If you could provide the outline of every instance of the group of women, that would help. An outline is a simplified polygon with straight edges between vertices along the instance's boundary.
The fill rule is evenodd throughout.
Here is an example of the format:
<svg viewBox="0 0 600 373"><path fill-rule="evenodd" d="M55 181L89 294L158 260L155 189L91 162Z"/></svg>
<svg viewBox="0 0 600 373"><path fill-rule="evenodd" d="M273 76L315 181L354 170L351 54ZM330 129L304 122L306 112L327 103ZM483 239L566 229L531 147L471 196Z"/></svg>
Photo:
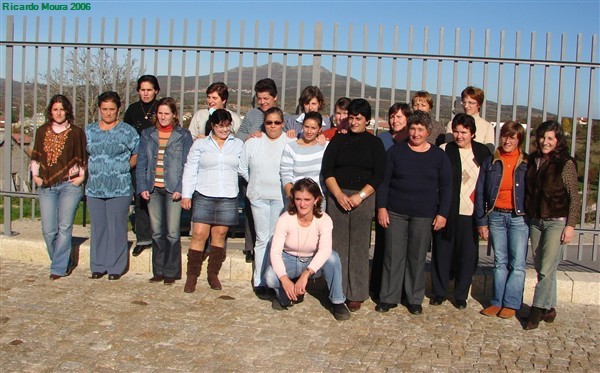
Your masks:
<svg viewBox="0 0 600 373"><path fill-rule="evenodd" d="M500 130L500 145L492 155L488 147L475 141L479 128L476 117L467 113L456 115L450 125L453 141L438 147L428 141L436 124L422 107L428 96L420 91L411 105L395 104L389 110L390 131L374 137L366 127L371 118L371 106L365 99L341 100L333 121L337 129L326 144L322 126L332 126L320 113L322 95L317 87L307 87L300 100L303 112L290 123L278 107L265 109L262 130L243 141L233 136L238 120L226 108L227 86L217 82L207 89L208 111L196 115L192 133L179 125L177 103L170 97L157 100L152 126L138 133L132 125L119 121L120 97L116 92L103 92L98 98L100 121L81 129L74 125L72 106L66 97L58 94L50 100L44 125L37 131L31 165L33 179L39 188L43 234L51 261L51 280L69 275L72 221L82 193L81 186L87 175L85 188L91 216L90 264L93 280L108 274L109 280L119 280L127 264L127 215L133 193L147 203L152 233L152 282L172 284L181 277L180 209L192 210L192 236L187 260L185 292L194 293L203 262L208 258L207 277L211 289L222 289L218 275L226 254L227 228L238 223L238 174L245 179L256 231L253 286L258 295L267 295L274 288L273 309L282 310L302 301L309 278L325 275L334 318L346 321L374 291L377 312L386 312L403 302L412 314L421 314L425 290L425 258L432 242L432 306L440 305L446 300L449 278L454 276L454 306L464 310L478 258L478 239L491 239L494 249L494 298L481 314L510 318L521 308L528 242L530 236L538 282L526 329L536 329L541 321L552 322L556 316L556 270L565 246L571 239L580 207L575 160L569 156L562 128L554 121L543 122L536 131L536 151L528 157L521 149L526 136L522 124L507 121ZM376 215L377 238L369 288L369 255L371 223ZM468 108L484 99L481 91L469 86L462 98ZM132 169L137 183L132 186Z"/></svg>

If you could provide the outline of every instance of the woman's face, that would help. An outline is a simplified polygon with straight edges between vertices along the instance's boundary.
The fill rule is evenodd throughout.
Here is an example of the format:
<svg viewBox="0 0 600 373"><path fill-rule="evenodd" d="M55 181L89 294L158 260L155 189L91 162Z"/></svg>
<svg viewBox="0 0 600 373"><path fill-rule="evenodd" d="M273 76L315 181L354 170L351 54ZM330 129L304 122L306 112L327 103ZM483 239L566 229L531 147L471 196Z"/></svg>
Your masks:
<svg viewBox="0 0 600 373"><path fill-rule="evenodd" d="M317 202L317 200L309 191L303 190L305 191L294 191L294 203L296 208L298 212L298 217L304 217L312 215L313 209Z"/></svg>
<svg viewBox="0 0 600 373"><path fill-rule="evenodd" d="M464 113L468 114L473 116L479 113L480 107L480 106L477 101L469 96L466 96L464 100L463 99L461 103L463 108Z"/></svg>
<svg viewBox="0 0 600 373"><path fill-rule="evenodd" d="M515 132L515 134L511 136L505 135L506 136L501 136L500 141L502 150L507 153L509 153L513 151L518 148L519 142L518 136Z"/></svg>
<svg viewBox="0 0 600 373"><path fill-rule="evenodd" d="M66 112L63 107L62 103L58 102L56 102L52 105L51 109L51 113L52 121L58 124L62 124L66 122L67 118L66 117Z"/></svg>
<svg viewBox="0 0 600 373"><path fill-rule="evenodd" d="M173 113L168 105L161 105L158 107L157 114L158 122L161 127L167 127L173 124L174 117Z"/></svg>
<svg viewBox="0 0 600 373"><path fill-rule="evenodd" d="M538 144L542 154L546 155L550 153L555 150L558 142L555 131L546 131L543 137L539 139L539 143Z"/></svg>
<svg viewBox="0 0 600 373"><path fill-rule="evenodd" d="M222 140L226 140L229 136L231 132L231 128L232 126L231 122L227 121L223 121L219 123L212 125L212 130L213 134L217 139Z"/></svg>
<svg viewBox="0 0 600 373"><path fill-rule="evenodd" d="M206 103L209 108L214 108L215 110L220 109L224 109L226 104L226 101L222 100L218 93L215 91L208 94L207 95Z"/></svg>
<svg viewBox="0 0 600 373"><path fill-rule="evenodd" d="M106 124L111 124L117 121L118 113L118 108L115 102L111 101L105 101L100 104L99 110L100 108L101 120Z"/></svg>
<svg viewBox="0 0 600 373"><path fill-rule="evenodd" d="M348 115L348 111L338 107L337 105L335 108L334 118L334 122L336 126L339 126L342 122L343 121L347 119Z"/></svg>
<svg viewBox="0 0 600 373"><path fill-rule="evenodd" d="M419 110L429 113L431 110L431 108L428 103L426 99L422 97L417 97L412 107L414 111Z"/></svg>
<svg viewBox="0 0 600 373"><path fill-rule="evenodd" d="M402 110L399 110L389 118L390 129L395 133L396 133L400 131L405 128L407 123L407 119L405 115L403 114Z"/></svg>
<svg viewBox="0 0 600 373"><path fill-rule="evenodd" d="M409 143L413 146L418 146L422 145L426 142L428 135L429 137L429 132L425 126L417 123L418 124L413 124L409 126L408 133Z"/></svg>
<svg viewBox="0 0 600 373"><path fill-rule="evenodd" d="M471 133L469 129L459 124L453 129L453 133L454 139L456 143L459 148L470 148L472 140L475 136L475 135Z"/></svg>
<svg viewBox="0 0 600 373"><path fill-rule="evenodd" d="M361 114L356 114L358 115L349 115L348 118L349 129L354 133L360 133L365 131L366 130L367 122L366 118Z"/></svg>
<svg viewBox="0 0 600 373"><path fill-rule="evenodd" d="M317 123L317 120L311 119L306 119L303 123L303 135L304 139L306 142L310 142L315 141L319 134L321 130L321 128L320 123Z"/></svg>
<svg viewBox="0 0 600 373"><path fill-rule="evenodd" d="M283 118L279 114L275 113L271 113L266 116L264 122L265 132L267 136L271 139L276 139L280 137L282 133L283 129Z"/></svg>
<svg viewBox="0 0 600 373"><path fill-rule="evenodd" d="M159 91L155 89L152 83L148 82L143 82L140 84L140 88L138 91L139 97L140 95L140 100L144 103L148 103L152 102L155 98Z"/></svg>
<svg viewBox="0 0 600 373"><path fill-rule="evenodd" d="M318 112L319 110L319 103L317 98L315 97L312 98L303 104L303 109L305 113L312 112Z"/></svg>

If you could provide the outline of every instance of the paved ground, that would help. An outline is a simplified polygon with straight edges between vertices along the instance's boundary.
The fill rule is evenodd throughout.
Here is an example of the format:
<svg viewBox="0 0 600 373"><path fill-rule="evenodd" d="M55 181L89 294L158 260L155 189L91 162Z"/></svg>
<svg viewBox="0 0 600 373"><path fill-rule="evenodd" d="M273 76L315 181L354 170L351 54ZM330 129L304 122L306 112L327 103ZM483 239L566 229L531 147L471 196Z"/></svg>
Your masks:
<svg viewBox="0 0 600 373"><path fill-rule="evenodd" d="M0 265L0 367L3 372L97 371L175 372L206 371L430 371L497 371L501 370L600 371L600 311L598 307L574 304L559 305L557 320L552 324L543 324L536 331L523 331L518 319L505 320L478 315L481 304L471 299L467 310L459 311L447 302L436 308L424 303L424 315L412 316L402 306L383 315L376 313L370 301L348 321L338 323L318 299L308 295L304 303L282 312L272 311L270 302L257 299L246 282L225 280L223 291L211 291L203 277L195 294L183 294L181 280L174 286L147 283L148 274L129 273L119 281L91 280L87 269L77 269L70 277L49 281L46 265L4 259ZM315 295L322 296L318 286L314 286Z"/></svg>

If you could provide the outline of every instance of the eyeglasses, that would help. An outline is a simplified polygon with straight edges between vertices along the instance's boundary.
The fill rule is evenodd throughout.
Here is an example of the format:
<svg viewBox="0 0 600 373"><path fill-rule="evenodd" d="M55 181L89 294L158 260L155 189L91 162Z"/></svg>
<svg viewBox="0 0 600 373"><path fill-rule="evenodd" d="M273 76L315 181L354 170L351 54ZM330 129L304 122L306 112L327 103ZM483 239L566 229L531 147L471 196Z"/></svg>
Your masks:
<svg viewBox="0 0 600 373"><path fill-rule="evenodd" d="M223 130L230 130L231 128L231 124L222 125L220 124L214 124L213 126L218 129Z"/></svg>
<svg viewBox="0 0 600 373"><path fill-rule="evenodd" d="M284 122L280 121L265 121L265 125L280 125Z"/></svg>

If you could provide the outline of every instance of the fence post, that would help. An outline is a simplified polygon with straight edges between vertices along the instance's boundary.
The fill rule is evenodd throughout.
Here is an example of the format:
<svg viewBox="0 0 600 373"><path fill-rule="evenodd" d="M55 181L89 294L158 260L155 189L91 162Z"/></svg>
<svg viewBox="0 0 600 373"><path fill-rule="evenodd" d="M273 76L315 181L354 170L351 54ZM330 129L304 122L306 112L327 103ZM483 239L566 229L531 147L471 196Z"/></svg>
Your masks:
<svg viewBox="0 0 600 373"><path fill-rule="evenodd" d="M321 59L321 55L316 53L313 57L312 76L312 85L320 87L320 79ZM316 23L314 31L314 43L313 45L315 50L322 50L322 36L323 28L321 23ZM301 69L301 66L298 67Z"/></svg>
<svg viewBox="0 0 600 373"><path fill-rule="evenodd" d="M12 167L11 163L12 159L11 155L12 149L12 97L13 67L13 46L9 44L14 38L14 16L6 16L6 39L7 43L5 51L5 61L6 69L5 73L4 108L5 125L4 132L4 160L3 164L4 172L3 178L4 188L10 192L12 183ZM7 236L13 235L11 227L11 196L4 196L4 225L3 234Z"/></svg>

